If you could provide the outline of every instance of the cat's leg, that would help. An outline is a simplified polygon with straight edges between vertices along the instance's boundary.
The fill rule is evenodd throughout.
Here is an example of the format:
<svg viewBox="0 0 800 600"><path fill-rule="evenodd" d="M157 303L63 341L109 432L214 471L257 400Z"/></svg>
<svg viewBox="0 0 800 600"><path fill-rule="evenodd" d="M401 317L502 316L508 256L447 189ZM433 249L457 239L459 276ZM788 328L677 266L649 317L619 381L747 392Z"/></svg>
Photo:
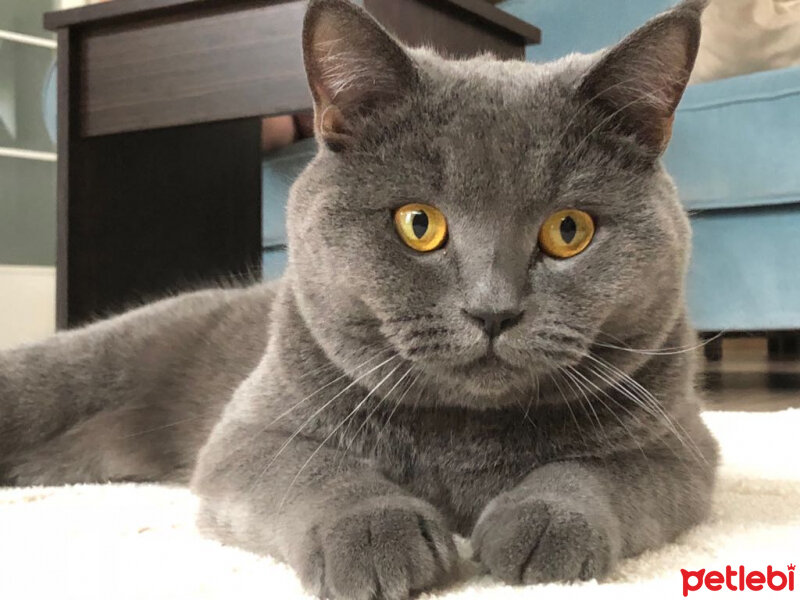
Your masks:
<svg viewBox="0 0 800 600"><path fill-rule="evenodd" d="M693 426L697 433L687 446L666 442L674 447L645 448L640 452L592 460L571 460L551 463L536 469L517 487L497 497L485 509L472 533L473 551L495 576L508 583L533 583L601 579L609 573L619 559L661 546L704 519L709 511L716 459L716 445L699 421Z"/></svg>
<svg viewBox="0 0 800 600"><path fill-rule="evenodd" d="M43 341L0 352L0 484L32 485L132 479L188 479L198 451L233 390L257 363L265 347L270 305L275 292L265 286L243 290L209 290L171 298L77 330L60 333Z"/></svg>
<svg viewBox="0 0 800 600"><path fill-rule="evenodd" d="M443 519L432 505L407 493L379 473L368 461L348 456L323 444L323 440L298 436L291 440L291 433L263 432L263 423L248 426L225 422L219 425L201 454L192 489L201 497L200 528L207 535L263 555L270 555L293 566L307 590L321 597L351 600L404 600L414 593L447 581L456 560L453 539Z"/></svg>

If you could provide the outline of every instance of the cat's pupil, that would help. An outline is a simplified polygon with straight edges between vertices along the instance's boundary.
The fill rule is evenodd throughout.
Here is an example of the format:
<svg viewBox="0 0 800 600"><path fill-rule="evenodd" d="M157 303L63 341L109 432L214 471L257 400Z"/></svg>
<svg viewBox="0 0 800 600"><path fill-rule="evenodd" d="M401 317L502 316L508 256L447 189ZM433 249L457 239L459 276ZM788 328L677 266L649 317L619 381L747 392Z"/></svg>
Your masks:
<svg viewBox="0 0 800 600"><path fill-rule="evenodd" d="M563 241L568 244L572 242L577 232L577 225L572 217L568 216L561 221L560 227L560 231Z"/></svg>
<svg viewBox="0 0 800 600"><path fill-rule="evenodd" d="M412 228L414 233L418 239L421 239L427 231L429 222L427 214L421 211L415 214L412 220Z"/></svg>

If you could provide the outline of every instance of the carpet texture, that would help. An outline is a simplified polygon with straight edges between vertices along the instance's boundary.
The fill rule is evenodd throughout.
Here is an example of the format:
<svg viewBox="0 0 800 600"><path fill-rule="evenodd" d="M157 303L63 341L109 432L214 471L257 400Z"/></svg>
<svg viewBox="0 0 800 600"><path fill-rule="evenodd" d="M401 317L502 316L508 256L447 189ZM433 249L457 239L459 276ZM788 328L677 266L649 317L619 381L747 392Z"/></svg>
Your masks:
<svg viewBox="0 0 800 600"><path fill-rule="evenodd" d="M152 485L113 485L54 488L0 489L0 599L104 599L295 599L306 598L291 570L275 562L204 539L194 529L194 515L198 503L187 490ZM459 586L421 598L501 600L523 598L625 597L682 597L681 569L721 569L729 565L764 570L768 564L785 571L788 562L800 563L800 471L798 464L800 409L773 413L738 413L708 412L704 416L722 444L723 462L711 520L665 548L622 563L609 581L603 584L552 585L518 589L501 585L464 560L464 575ZM468 556L466 544L459 540L463 555Z"/></svg>

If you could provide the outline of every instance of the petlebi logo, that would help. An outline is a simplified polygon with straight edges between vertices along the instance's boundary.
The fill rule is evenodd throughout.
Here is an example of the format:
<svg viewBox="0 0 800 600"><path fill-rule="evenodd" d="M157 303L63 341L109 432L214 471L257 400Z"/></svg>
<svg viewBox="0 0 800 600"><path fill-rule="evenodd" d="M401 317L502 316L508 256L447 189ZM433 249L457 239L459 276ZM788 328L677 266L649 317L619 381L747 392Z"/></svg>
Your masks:
<svg viewBox="0 0 800 600"><path fill-rule="evenodd" d="M694 592L704 588L711 591L718 591L726 589L732 591L760 591L766 589L777 591L795 591L795 563L787 564L786 571L775 568L771 565L767 566L765 571L757 570L749 570L741 565L737 568L727 565L724 571L700 569L693 571L681 569L683 584L683 596L687 597L690 592Z"/></svg>

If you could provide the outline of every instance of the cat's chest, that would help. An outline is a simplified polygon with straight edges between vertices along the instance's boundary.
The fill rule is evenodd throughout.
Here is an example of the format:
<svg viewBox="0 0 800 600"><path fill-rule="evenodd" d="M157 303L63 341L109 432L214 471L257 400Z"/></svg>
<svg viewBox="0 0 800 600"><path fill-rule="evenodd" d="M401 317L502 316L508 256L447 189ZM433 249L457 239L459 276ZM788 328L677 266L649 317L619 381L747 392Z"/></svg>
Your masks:
<svg viewBox="0 0 800 600"><path fill-rule="evenodd" d="M540 462L541 437L533 423L526 420L523 415L471 415L458 411L442 411L424 412L406 411L393 417L389 424L376 431L375 456L379 467L387 476L416 494L429 500L448 516L456 530L468 533L484 506L499 493L515 485Z"/></svg>

